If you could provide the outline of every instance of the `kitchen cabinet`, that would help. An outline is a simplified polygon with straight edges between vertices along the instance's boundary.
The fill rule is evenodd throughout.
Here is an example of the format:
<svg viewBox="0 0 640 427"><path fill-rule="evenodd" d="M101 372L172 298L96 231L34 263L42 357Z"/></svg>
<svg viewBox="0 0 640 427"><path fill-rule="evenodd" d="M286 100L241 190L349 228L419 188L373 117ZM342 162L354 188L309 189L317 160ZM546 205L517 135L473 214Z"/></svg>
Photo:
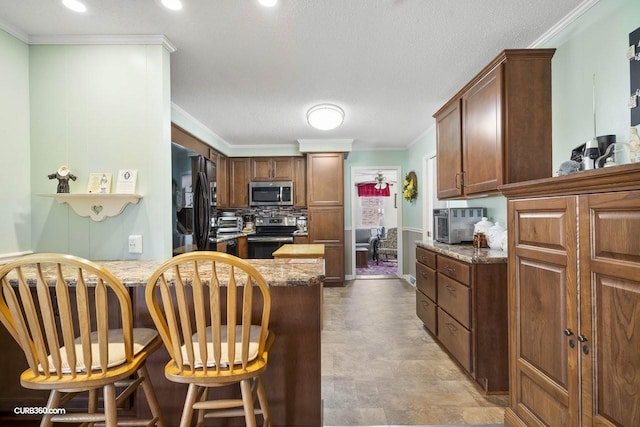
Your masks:
<svg viewBox="0 0 640 427"><path fill-rule="evenodd" d="M551 139L551 59L556 49L513 49L503 51L435 114L437 137L437 163L438 199L448 199L463 198L497 193L499 185L552 176Z"/></svg>
<svg viewBox="0 0 640 427"><path fill-rule="evenodd" d="M294 207L307 207L306 192L306 157L293 157L293 174L294 196L293 200L294 202Z"/></svg>
<svg viewBox="0 0 640 427"><path fill-rule="evenodd" d="M508 391L509 384L508 377L507 288L506 263L503 258L492 261L482 260L471 262L447 255L449 245L445 245L437 253L435 245L431 249L419 245L416 249L416 313L430 333L485 393L503 393Z"/></svg>
<svg viewBox="0 0 640 427"><path fill-rule="evenodd" d="M250 159L251 181L293 181L293 161L292 157L255 157Z"/></svg>
<svg viewBox="0 0 640 427"><path fill-rule="evenodd" d="M307 208L309 244L320 243L325 244L325 286L341 286L344 282L344 182L344 160L343 153L308 153L307 158Z"/></svg>
<svg viewBox="0 0 640 427"><path fill-rule="evenodd" d="M640 233L640 165L632 164L554 178L504 186L500 189L508 199L509 243L510 363L511 405L505 414L505 425L592 426L640 426L640 408L638 401L640 358L640 242L637 238Z"/></svg>
<svg viewBox="0 0 640 427"><path fill-rule="evenodd" d="M249 207L249 184L250 180L249 167L249 158L228 158L229 178L229 207L233 208L244 207Z"/></svg>
<svg viewBox="0 0 640 427"><path fill-rule="evenodd" d="M344 206L344 160L343 153L308 153L307 158L307 202L308 206Z"/></svg>
<svg viewBox="0 0 640 427"><path fill-rule="evenodd" d="M218 208L226 208L230 207L229 196L229 177L228 158L222 155L218 155L216 161L216 180L215 184L216 206Z"/></svg>
<svg viewBox="0 0 640 427"><path fill-rule="evenodd" d="M294 242L294 244L309 244L309 236L307 235L295 235L293 236Z"/></svg>

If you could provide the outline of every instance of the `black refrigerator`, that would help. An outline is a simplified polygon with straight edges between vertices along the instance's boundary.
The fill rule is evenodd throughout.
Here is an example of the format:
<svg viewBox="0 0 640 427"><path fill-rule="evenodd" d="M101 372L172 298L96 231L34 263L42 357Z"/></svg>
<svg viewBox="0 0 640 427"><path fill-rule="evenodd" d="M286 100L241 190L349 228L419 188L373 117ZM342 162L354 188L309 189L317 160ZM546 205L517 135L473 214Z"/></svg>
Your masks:
<svg viewBox="0 0 640 427"><path fill-rule="evenodd" d="M203 156L174 143L172 147L172 175L175 186L177 182L177 193L174 197L173 207L175 211L173 223L173 244L174 254L192 250L207 250L209 246L209 241L211 210L214 208L211 201L211 189L214 184L216 175L215 164Z"/></svg>

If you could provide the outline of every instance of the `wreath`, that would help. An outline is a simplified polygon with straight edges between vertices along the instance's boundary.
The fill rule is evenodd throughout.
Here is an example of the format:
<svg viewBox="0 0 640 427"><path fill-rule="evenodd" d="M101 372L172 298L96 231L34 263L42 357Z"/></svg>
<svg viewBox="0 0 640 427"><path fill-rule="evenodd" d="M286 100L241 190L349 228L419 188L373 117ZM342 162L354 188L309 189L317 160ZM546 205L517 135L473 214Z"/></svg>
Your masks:
<svg viewBox="0 0 640 427"><path fill-rule="evenodd" d="M412 172L407 173L403 182L403 196L406 201L410 202L414 202L416 199L418 194L417 183L417 177L415 171L410 171Z"/></svg>

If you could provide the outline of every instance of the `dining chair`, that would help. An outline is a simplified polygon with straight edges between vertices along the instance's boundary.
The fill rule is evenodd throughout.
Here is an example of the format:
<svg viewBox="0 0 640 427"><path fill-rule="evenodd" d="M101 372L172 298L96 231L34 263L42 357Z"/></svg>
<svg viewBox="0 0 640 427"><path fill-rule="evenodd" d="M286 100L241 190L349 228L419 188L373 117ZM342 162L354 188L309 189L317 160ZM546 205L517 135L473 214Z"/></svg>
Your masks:
<svg viewBox="0 0 640 427"><path fill-rule="evenodd" d="M149 425L164 426L160 408L145 365L148 355L162 345L157 330L133 327L132 307L129 293L118 278L103 267L91 261L71 255L44 253L20 257L0 267L0 320L23 351L28 367L20 376L20 383L24 388L50 391L46 410L41 420L40 426L50 426L53 422L82 423L89 425L98 422L110 427L118 426L118 407L132 397L132 393L141 386L152 414L151 420L132 420L128 425ZM83 413L66 410L65 405L79 393L88 392L87 411ZM103 408L99 408L98 396L101 389L103 396Z"/></svg>
<svg viewBox="0 0 640 427"><path fill-rule="evenodd" d="M256 414L262 414L264 427L272 423L262 376L267 367L268 354L274 340L274 334L268 330L271 305L269 286L256 268L243 259L224 253L208 251L199 251L177 255L160 266L148 280L145 296L149 311L170 356L165 368L165 376L171 381L189 385L180 424L181 427L190 426L195 410L198 414L197 425L202 426L205 418L244 416L246 426L256 426ZM240 398L222 399L217 387L240 384Z"/></svg>

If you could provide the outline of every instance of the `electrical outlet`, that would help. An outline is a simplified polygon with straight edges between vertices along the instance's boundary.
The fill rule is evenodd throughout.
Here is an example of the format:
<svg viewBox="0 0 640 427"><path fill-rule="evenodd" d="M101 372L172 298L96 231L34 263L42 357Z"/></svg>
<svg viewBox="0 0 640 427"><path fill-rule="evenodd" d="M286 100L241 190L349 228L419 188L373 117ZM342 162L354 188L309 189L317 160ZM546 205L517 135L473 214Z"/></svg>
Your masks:
<svg viewBox="0 0 640 427"><path fill-rule="evenodd" d="M129 253L134 254L142 254L142 235L130 235L128 241L128 243Z"/></svg>

